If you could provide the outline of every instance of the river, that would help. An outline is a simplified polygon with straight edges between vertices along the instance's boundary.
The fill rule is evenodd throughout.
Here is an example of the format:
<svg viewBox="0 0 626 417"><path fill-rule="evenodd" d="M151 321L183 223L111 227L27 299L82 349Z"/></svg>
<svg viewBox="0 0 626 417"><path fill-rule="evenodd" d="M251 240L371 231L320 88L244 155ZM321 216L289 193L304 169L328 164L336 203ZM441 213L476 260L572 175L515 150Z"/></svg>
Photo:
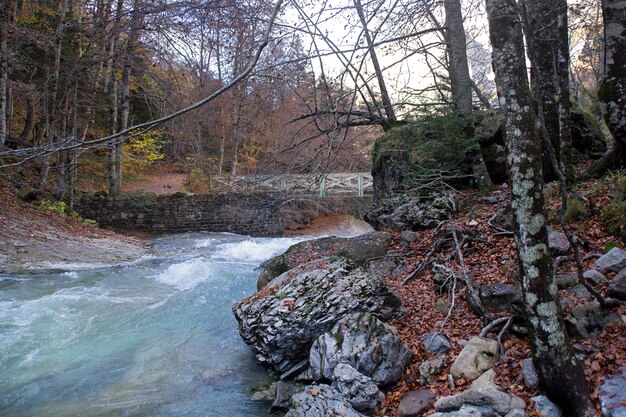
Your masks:
<svg viewBox="0 0 626 417"><path fill-rule="evenodd" d="M150 255L132 263L118 266L53 264L15 274L0 274L0 416L236 416L268 416L268 405L250 401L250 390L268 381L267 373L257 365L251 351L240 339L231 309L232 303L248 296L255 291L259 264L303 238L253 238L229 234L193 233L156 238Z"/></svg>

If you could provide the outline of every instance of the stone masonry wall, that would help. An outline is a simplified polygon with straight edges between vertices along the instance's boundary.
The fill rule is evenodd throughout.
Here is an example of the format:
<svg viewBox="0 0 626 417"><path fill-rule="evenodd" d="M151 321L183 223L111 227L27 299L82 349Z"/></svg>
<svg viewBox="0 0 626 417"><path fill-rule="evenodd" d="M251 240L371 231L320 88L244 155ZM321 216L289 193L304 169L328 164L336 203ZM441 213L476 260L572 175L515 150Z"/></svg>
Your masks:
<svg viewBox="0 0 626 417"><path fill-rule="evenodd" d="M227 193L188 195L180 193L158 196L152 193L126 193L112 199L103 194L96 193L82 196L75 205L75 210L84 217L96 220L100 226L118 229L170 233L190 231L230 232L239 234L255 236L279 236L283 234L283 225L281 205L283 201L280 197L269 195L247 195Z"/></svg>

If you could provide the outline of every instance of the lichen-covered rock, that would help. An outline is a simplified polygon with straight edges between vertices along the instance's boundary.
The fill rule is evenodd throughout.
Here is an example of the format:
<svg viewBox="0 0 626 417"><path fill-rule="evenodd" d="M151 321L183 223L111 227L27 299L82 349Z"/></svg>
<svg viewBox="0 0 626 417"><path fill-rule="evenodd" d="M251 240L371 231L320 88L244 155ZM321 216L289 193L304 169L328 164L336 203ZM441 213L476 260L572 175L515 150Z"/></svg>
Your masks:
<svg viewBox="0 0 626 417"><path fill-rule="evenodd" d="M303 392L293 395L292 400L292 408L284 417L363 417L363 415L353 409L340 393L330 386L321 384L323 385L313 385L307 386Z"/></svg>
<svg viewBox="0 0 626 417"><path fill-rule="evenodd" d="M332 385L352 406L356 410L368 414L384 402L385 397L376 384L372 379L362 374L348 364L344 363L340 363L335 367L332 377Z"/></svg>
<svg viewBox="0 0 626 417"><path fill-rule="evenodd" d="M623 250L617 247L615 247L595 261L595 269L601 272L601 273L605 273L610 271L615 272L619 272L626 267L626 251Z"/></svg>
<svg viewBox="0 0 626 417"><path fill-rule="evenodd" d="M394 328L383 323L371 314L359 313L346 316L337 322L332 330L320 336L313 344L310 351L309 360L311 370L315 379L332 378L335 367L341 363L347 363L361 373L371 378L378 386L386 386L399 380L405 368L411 360L412 352L399 338Z"/></svg>
<svg viewBox="0 0 626 417"><path fill-rule="evenodd" d="M286 252L267 261L261 265L262 270L257 281L257 289L260 290L276 277L298 265L305 263L317 258L336 256L342 256L358 264L362 264L369 259L383 256L387 251L391 242L391 235L383 232L370 232L351 238L333 237L327 237L301 242L291 246Z"/></svg>
<svg viewBox="0 0 626 417"><path fill-rule="evenodd" d="M331 259L325 258L301 265L283 274L272 281L266 288L250 297L234 304L233 311L239 325L239 331L244 341L251 346L259 362L282 374L300 366L306 366L310 346L315 339L332 328L339 319L348 314L360 312L372 312L385 320L400 316L402 312L400 300L382 280L374 278L368 273L344 259Z"/></svg>
<svg viewBox="0 0 626 417"><path fill-rule="evenodd" d="M452 209L450 197L442 195L435 195L428 197L414 197L404 194L400 194L384 199L370 209L363 218L376 229L385 229L408 230L416 231L428 229L436 227L443 221L447 219Z"/></svg>
<svg viewBox="0 0 626 417"><path fill-rule="evenodd" d="M499 346L496 340L483 337L477 336L469 340L457 357L451 367L450 371L453 376L457 378L464 378L469 380L473 380L477 378L494 365L499 359Z"/></svg>
<svg viewBox="0 0 626 417"><path fill-rule="evenodd" d="M493 417L498 415L494 410L488 407L483 407L464 404L459 410L446 412L437 412L430 415L430 417Z"/></svg>

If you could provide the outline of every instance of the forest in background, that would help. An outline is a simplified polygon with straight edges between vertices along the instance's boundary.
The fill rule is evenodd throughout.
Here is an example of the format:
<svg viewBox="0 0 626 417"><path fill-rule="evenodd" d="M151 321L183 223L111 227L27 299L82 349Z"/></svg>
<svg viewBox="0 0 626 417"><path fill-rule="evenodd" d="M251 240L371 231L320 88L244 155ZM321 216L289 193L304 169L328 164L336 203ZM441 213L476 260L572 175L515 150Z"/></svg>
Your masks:
<svg viewBox="0 0 626 417"><path fill-rule="evenodd" d="M57 198L71 200L80 178L95 177L113 193L119 192L123 174L128 176L162 159L175 164L181 172L198 177L260 173L319 173L369 170L372 141L395 123L431 114L449 115L455 111L455 77L472 90L460 112L465 116L473 109L492 109L498 106L492 70L484 2L351 1L342 3L295 1L285 2L268 32L273 4L265 0L164 1L160 0L49 0L5 2L1 11L0 113L0 142L9 149L1 153L3 166L18 165L18 171L11 171L14 182L24 182L15 173L24 171L35 188L53 190ZM602 12L598 1L582 0L569 6L570 79L573 104L602 127L596 92L602 64ZM221 89L226 90L199 108L168 121L134 131L128 128L160 118L197 103ZM450 22L450 3L462 6L462 19ZM463 64L470 69L465 77L454 73ZM467 56L458 57L459 40ZM229 85L248 70L242 80ZM267 46L261 45L267 30Z"/></svg>

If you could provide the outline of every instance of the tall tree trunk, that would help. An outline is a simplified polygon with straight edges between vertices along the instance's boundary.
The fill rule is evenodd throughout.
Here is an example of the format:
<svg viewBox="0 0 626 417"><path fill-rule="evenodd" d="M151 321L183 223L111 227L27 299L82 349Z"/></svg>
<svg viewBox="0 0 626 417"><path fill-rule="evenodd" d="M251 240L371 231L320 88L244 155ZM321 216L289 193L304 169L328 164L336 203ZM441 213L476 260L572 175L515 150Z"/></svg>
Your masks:
<svg viewBox="0 0 626 417"><path fill-rule="evenodd" d="M466 46L466 39L463 22L460 0L444 0L445 17L447 29L446 33L447 47L449 55L450 65L450 75L453 100L459 113L466 117L471 113L472 109L471 80L468 66Z"/></svg>
<svg viewBox="0 0 626 417"><path fill-rule="evenodd" d="M563 407L567 416L589 416L594 415L582 366L573 354L563 323L551 259L548 248L547 217L544 205L540 150L532 102L527 80L523 40L516 0L486 0L497 90L505 113L505 137L510 175L512 205L515 223L515 235L525 308L531 335L533 361L538 371L542 385L551 399Z"/></svg>
<svg viewBox="0 0 626 417"><path fill-rule="evenodd" d="M8 63L9 59L8 52L8 29L11 19L13 7L15 3L12 1L2 2L0 6L0 146L5 144L7 137L7 119L6 115L7 111L7 93L9 80L8 75L9 68Z"/></svg>
<svg viewBox="0 0 626 417"><path fill-rule="evenodd" d="M466 41L460 0L444 0L445 17L447 29L445 33L449 58L449 70L453 100L455 106L459 114L463 117L468 117L472 111L472 82L470 77L467 56ZM475 176L476 184L479 188L492 185L487 168L480 150L469 156L471 160L472 172ZM467 135L474 134L474 128L468 119Z"/></svg>
<svg viewBox="0 0 626 417"><path fill-rule="evenodd" d="M354 4L361 22L368 47L368 51L373 65L381 93L381 97L383 104L386 116L389 121L395 121L396 117L390 98L379 61L375 50L374 43L367 25L367 21L363 9L362 5L360 0L354 0Z"/></svg>
<svg viewBox="0 0 626 417"><path fill-rule="evenodd" d="M558 19L558 63L557 61L559 86L558 90L559 104L559 128L560 150L561 157L560 162L562 172L569 183L574 179L574 172L572 156L571 107L569 74L570 74L569 36L568 31L568 13L567 0L556 0Z"/></svg>
<svg viewBox="0 0 626 417"><path fill-rule="evenodd" d="M63 43L63 39L65 28L65 20L68 4L67 0L61 0L59 7L59 11L60 15L55 34L56 41L55 50L55 54L52 77L52 90L46 101L48 108L46 111L46 129L45 134L46 144L50 149L54 144L54 124L56 121L57 103L60 80L60 75L61 59ZM50 155L43 156L43 166L40 175L38 188L43 189L47 183L50 166Z"/></svg>
<svg viewBox="0 0 626 417"><path fill-rule="evenodd" d="M622 167L626 166L626 9L624 0L602 0L602 5L604 24L605 52L604 57L604 77L600 86L598 96L605 121L615 140L615 146L614 151L620 154L617 159L621 162Z"/></svg>
<svg viewBox="0 0 626 417"><path fill-rule="evenodd" d="M554 2L549 0L525 0L526 39L528 47L528 53L531 64L531 83L533 94L536 104L536 109L538 120L541 125L540 134L547 133L549 141L553 147L557 158L560 162L559 115L559 101L557 96L559 84L557 74L557 65L559 50L558 19L558 9ZM545 180L555 180L557 176L553 169L549 154L549 150L542 147L542 166Z"/></svg>

